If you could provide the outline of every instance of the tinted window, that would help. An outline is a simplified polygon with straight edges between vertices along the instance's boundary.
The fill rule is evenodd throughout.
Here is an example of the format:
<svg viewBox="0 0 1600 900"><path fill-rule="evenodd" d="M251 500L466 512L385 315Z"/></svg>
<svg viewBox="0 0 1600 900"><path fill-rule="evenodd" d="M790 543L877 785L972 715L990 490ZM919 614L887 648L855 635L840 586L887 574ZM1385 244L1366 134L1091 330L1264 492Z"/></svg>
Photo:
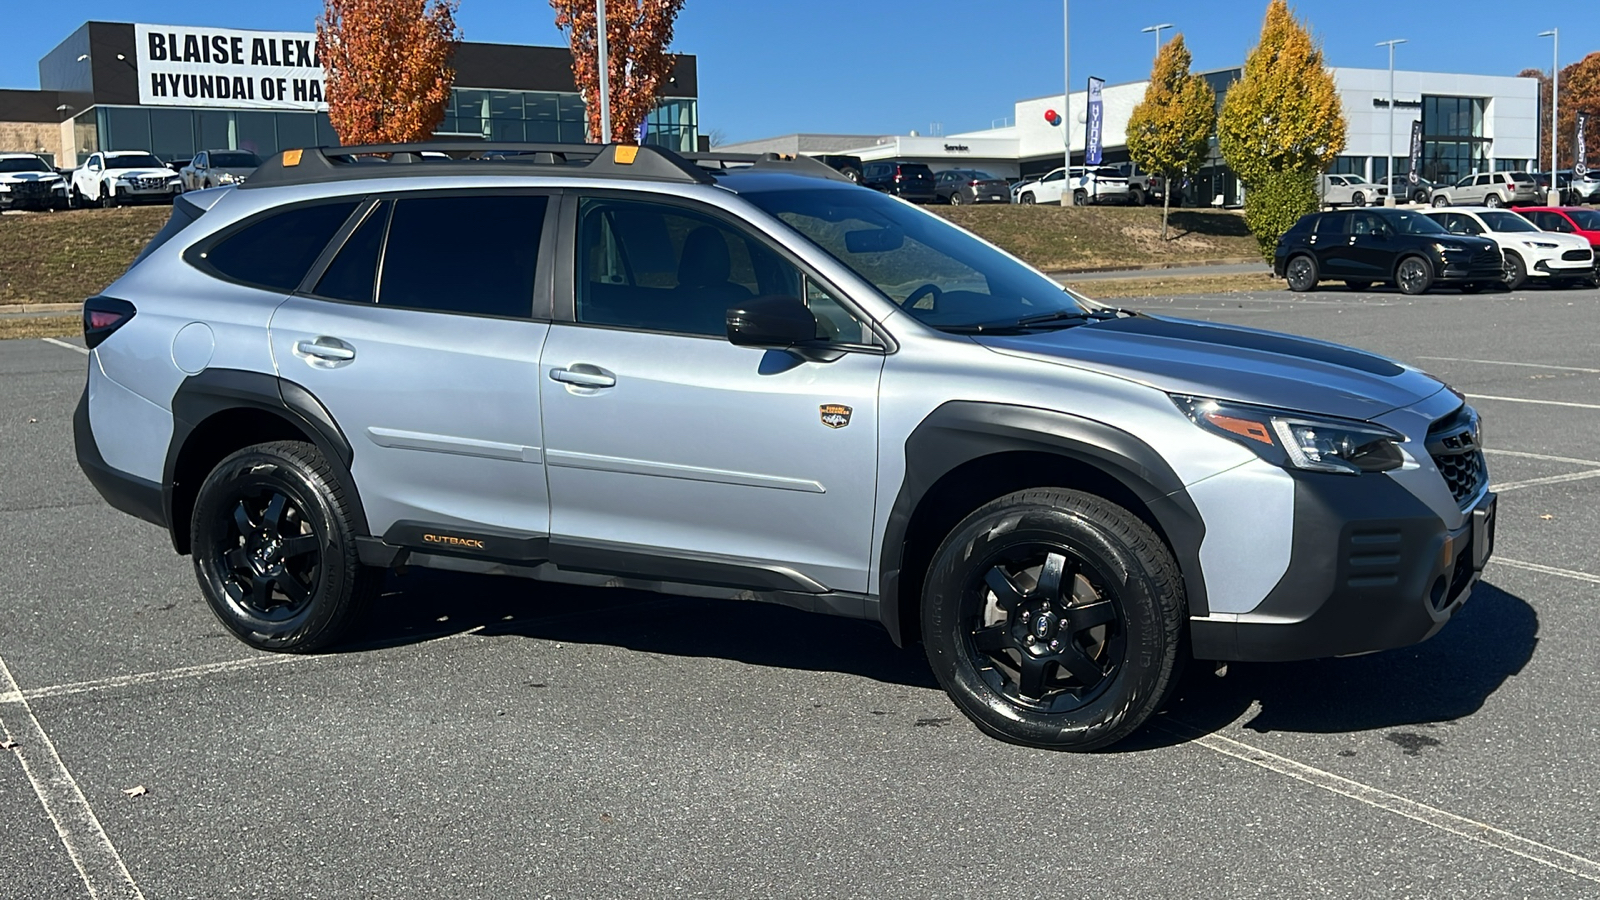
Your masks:
<svg viewBox="0 0 1600 900"><path fill-rule="evenodd" d="M53 171L40 158L18 158L0 159L0 173L31 172L49 172Z"/></svg>
<svg viewBox="0 0 1600 900"><path fill-rule="evenodd" d="M251 168L258 167L262 161L254 153L244 152L216 153L210 157L210 165L222 168Z"/></svg>
<svg viewBox="0 0 1600 900"><path fill-rule="evenodd" d="M931 179L932 175L931 169L926 164L902 164L898 166L900 174L904 177L927 177Z"/></svg>
<svg viewBox="0 0 1600 900"><path fill-rule="evenodd" d="M719 337L725 335L727 309L757 296L789 296L804 299L819 318L818 338L860 343L866 339L864 330L832 297L769 247L725 223L692 210L662 204L587 198L580 206L576 319L584 323Z"/></svg>
<svg viewBox="0 0 1600 900"><path fill-rule="evenodd" d="M163 164L154 157L146 154L130 154L107 157L107 165L115 169L150 168L164 168Z"/></svg>
<svg viewBox="0 0 1600 900"><path fill-rule="evenodd" d="M1532 176L1523 172L1515 172L1509 174L1510 180L1514 182L1523 183L1535 183Z"/></svg>
<svg viewBox="0 0 1600 900"><path fill-rule="evenodd" d="M1571 223L1561 216L1554 213L1534 213L1534 223L1544 230L1555 232L1570 233L1575 230Z"/></svg>
<svg viewBox="0 0 1600 900"><path fill-rule="evenodd" d="M319 296L347 301L371 303L375 297L376 274L384 237L387 230L392 204L386 201L376 206L346 242L316 285L314 292Z"/></svg>
<svg viewBox="0 0 1600 900"><path fill-rule="evenodd" d="M357 206L357 200L296 207L261 219L228 237L208 251L204 258L216 271L229 278L255 286L286 291L294 290L330 240Z"/></svg>
<svg viewBox="0 0 1600 900"><path fill-rule="evenodd" d="M382 305L437 311L527 318L531 313L534 277L547 200L544 196L441 196L400 199L394 206L384 256L378 303Z"/></svg>
<svg viewBox="0 0 1600 900"><path fill-rule="evenodd" d="M1316 223L1315 233L1325 235L1340 235L1348 233L1349 214L1345 213L1323 215Z"/></svg>

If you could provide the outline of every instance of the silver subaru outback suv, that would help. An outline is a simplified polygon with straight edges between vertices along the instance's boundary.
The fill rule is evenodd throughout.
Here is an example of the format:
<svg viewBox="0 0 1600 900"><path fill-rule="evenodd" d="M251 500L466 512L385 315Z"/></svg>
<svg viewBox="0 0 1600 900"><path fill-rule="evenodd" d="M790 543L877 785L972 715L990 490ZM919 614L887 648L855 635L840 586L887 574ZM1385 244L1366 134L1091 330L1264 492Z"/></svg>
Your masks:
<svg viewBox="0 0 1600 900"><path fill-rule="evenodd" d="M80 465L112 506L167 528L220 622L249 645L273 651L314 651L336 642L363 609L382 615L376 590L386 570L404 564L768 602L880 622L898 645L922 641L933 671L956 705L989 735L1038 747L1088 751L1124 739L1168 700L1184 660L1293 660L1399 648L1434 635L1464 604L1492 550L1495 502L1479 446L1479 415L1456 392L1419 370L1353 349L1297 337L1097 307L969 232L801 157L691 157L627 146L441 145L291 150L267 162L246 185L185 194L137 263L84 309L90 373L74 422Z"/></svg>

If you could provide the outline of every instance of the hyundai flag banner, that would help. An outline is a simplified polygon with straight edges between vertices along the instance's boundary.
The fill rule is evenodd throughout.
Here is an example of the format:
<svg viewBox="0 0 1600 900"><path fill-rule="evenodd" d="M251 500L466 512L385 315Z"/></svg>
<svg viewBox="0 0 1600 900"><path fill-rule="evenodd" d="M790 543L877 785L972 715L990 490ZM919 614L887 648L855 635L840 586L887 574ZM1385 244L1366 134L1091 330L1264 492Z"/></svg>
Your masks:
<svg viewBox="0 0 1600 900"><path fill-rule="evenodd" d="M1412 128L1409 162L1408 179L1410 184L1415 185L1419 183L1422 152L1422 124L1420 120L1414 120Z"/></svg>
<svg viewBox="0 0 1600 900"><path fill-rule="evenodd" d="M1088 80L1088 99L1085 166L1099 166L1103 160L1103 112L1102 95L1103 79L1091 77Z"/></svg>
<svg viewBox="0 0 1600 900"><path fill-rule="evenodd" d="M1575 142L1575 162L1573 168L1573 173L1581 178L1589 171L1586 163L1587 156L1586 139L1586 126L1589 116L1581 113L1577 118Z"/></svg>

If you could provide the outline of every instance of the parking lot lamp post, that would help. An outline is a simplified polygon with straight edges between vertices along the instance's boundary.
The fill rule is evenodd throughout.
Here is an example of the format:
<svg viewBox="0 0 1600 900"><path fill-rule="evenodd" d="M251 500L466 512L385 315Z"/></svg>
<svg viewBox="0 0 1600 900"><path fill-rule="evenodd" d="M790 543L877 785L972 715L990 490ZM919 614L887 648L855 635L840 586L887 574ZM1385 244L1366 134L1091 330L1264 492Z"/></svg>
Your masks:
<svg viewBox="0 0 1600 900"><path fill-rule="evenodd" d="M1538 35L1542 37L1552 37L1553 43L1552 83L1551 129L1550 134L1551 156L1549 169L1550 179L1550 186L1547 197L1547 206L1560 206L1560 200L1556 172L1558 168L1557 156L1559 83L1559 28L1553 28Z"/></svg>
<svg viewBox="0 0 1600 900"><path fill-rule="evenodd" d="M597 142L603 144L611 142L608 51L608 45L606 23L606 0L596 0L597 21L596 32L597 60L599 72L600 134Z"/></svg>
<svg viewBox="0 0 1600 900"><path fill-rule="evenodd" d="M1071 86L1069 48L1069 0L1063 0L1063 42L1064 94L1062 114L1063 120L1062 124L1064 137L1064 180L1070 176L1071 160L1071 133L1072 123L1070 98ZM1062 205L1067 205L1066 196L1064 192Z"/></svg>
<svg viewBox="0 0 1600 900"><path fill-rule="evenodd" d="M1164 23L1146 27L1141 29L1141 33L1155 33L1156 54L1159 55L1161 44L1161 31L1167 29L1171 29L1175 27L1172 23Z"/></svg>
<svg viewBox="0 0 1600 900"><path fill-rule="evenodd" d="M1393 39L1379 42L1375 46L1387 46L1389 51L1389 115L1388 138L1388 155L1385 179L1388 184L1384 205L1390 207L1396 206L1394 179L1394 132L1396 97L1394 83L1394 50L1396 45L1407 42L1407 39Z"/></svg>

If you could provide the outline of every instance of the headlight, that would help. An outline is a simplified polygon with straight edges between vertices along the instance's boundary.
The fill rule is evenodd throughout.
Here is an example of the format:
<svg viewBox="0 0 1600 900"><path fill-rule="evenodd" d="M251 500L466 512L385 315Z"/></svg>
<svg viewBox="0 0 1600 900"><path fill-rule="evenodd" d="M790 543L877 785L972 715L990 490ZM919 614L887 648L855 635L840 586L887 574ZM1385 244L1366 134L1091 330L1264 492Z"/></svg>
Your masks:
<svg viewBox="0 0 1600 900"><path fill-rule="evenodd" d="M11 192L11 186L6 183L0 183L0 192Z"/></svg>
<svg viewBox="0 0 1600 900"><path fill-rule="evenodd" d="M1407 438L1392 429L1370 423L1324 417L1197 397L1173 395L1174 403L1199 427L1245 446L1270 463L1293 469L1355 475L1367 472L1381 472L1399 468L1405 459L1397 446Z"/></svg>
<svg viewBox="0 0 1600 900"><path fill-rule="evenodd" d="M1467 248L1461 245L1436 242L1433 245L1436 250L1442 253L1458 253L1467 252Z"/></svg>
<svg viewBox="0 0 1600 900"><path fill-rule="evenodd" d="M1521 242L1527 247L1539 249L1554 249L1558 247L1558 244L1551 242L1528 240Z"/></svg>
<svg viewBox="0 0 1600 900"><path fill-rule="evenodd" d="M218 181L221 184L231 184L235 182L236 178L232 173L227 173L225 172L219 176Z"/></svg>

